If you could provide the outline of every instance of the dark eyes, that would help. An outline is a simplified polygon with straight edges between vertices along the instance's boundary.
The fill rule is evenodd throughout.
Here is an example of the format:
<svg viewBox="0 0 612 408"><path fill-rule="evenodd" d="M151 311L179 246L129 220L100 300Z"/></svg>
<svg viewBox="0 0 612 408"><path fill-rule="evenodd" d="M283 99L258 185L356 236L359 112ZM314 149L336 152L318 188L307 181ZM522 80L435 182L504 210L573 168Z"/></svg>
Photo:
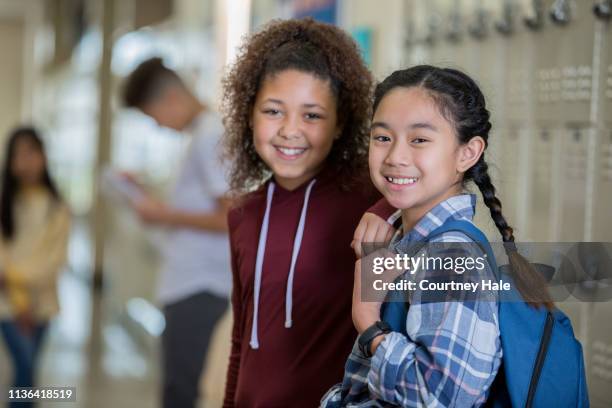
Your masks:
<svg viewBox="0 0 612 408"><path fill-rule="evenodd" d="M387 136L384 136L380 135L378 136L374 136L373 139L380 142L388 142L392 140Z"/></svg>
<svg viewBox="0 0 612 408"><path fill-rule="evenodd" d="M382 135L373 136L373 140L380 142L390 142L391 138L387 136ZM421 144L426 142L429 140L422 138L415 138L411 140L411 143L416 144Z"/></svg>
<svg viewBox="0 0 612 408"><path fill-rule="evenodd" d="M263 110L263 113L269 115L277 115L281 112L279 110L273 109L267 109Z"/></svg>
<svg viewBox="0 0 612 408"><path fill-rule="evenodd" d="M281 110L269 108L271 109L264 109L262 112L266 115L273 116L277 116L281 114ZM323 118L323 116L317 113L307 113L303 116L308 120L315 120Z"/></svg>

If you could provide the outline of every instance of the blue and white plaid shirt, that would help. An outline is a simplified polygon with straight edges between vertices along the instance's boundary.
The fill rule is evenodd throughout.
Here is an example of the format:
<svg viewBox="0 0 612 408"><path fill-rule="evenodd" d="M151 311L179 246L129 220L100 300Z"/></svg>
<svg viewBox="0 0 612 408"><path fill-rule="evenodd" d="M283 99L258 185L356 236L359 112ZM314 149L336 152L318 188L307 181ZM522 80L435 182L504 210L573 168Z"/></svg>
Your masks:
<svg viewBox="0 0 612 408"><path fill-rule="evenodd" d="M321 407L384 407L391 406L414 407L470 407L483 405L501 363L502 354L498 318L498 304L494 301L466 301L410 303L406 321L406 335L396 332L387 333L372 358L366 358L355 344L346 364L343 382L330 389L321 401ZM422 241L434 230L450 218L472 221L475 211L476 197L470 193L452 197L439 204L423 217L411 231L391 244L400 253L407 242ZM428 242L473 242L464 233L450 230ZM487 274L495 278L489 267Z"/></svg>

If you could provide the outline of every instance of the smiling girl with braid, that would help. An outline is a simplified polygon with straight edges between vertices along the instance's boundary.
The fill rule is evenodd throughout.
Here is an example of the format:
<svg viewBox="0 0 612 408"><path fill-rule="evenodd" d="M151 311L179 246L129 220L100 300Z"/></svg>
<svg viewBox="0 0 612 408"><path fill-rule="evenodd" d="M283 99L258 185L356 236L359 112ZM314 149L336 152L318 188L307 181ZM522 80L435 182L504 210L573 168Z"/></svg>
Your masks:
<svg viewBox="0 0 612 408"><path fill-rule="evenodd" d="M462 72L429 66L417 66L395 72L376 87L369 153L370 175L375 185L390 204L402 211L402 229L390 246L398 252L413 242L475 243L465 232L447 227L472 224L477 196L466 192L465 187L471 180L478 188L505 243L513 243L515 238L501 211L502 207L490 178L484 155L491 127L484 97L475 82ZM355 271L355 285L352 315L359 337L347 363L343 383L331 389L322 400L322 406L330 408L339 406L466 407L480 406L485 403L501 363L502 354L497 298L421 301L426 296L418 290L410 294L409 307L399 329L381 321L381 303L360 301L361 269L358 261ZM508 244L508 253L516 286L525 300L533 305L553 306L543 288L542 277ZM470 256L484 256L477 245L462 245L459 251L478 252ZM487 265L481 275L495 280L492 268ZM423 276L430 277L431 270L425 270Z"/></svg>

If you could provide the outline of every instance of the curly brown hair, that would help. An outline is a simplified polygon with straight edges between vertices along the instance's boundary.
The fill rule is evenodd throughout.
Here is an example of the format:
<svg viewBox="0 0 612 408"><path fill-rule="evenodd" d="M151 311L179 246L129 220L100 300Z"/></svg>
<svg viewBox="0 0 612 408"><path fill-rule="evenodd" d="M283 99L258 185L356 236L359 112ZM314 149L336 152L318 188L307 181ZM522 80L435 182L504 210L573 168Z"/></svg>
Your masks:
<svg viewBox="0 0 612 408"><path fill-rule="evenodd" d="M240 194L260 185L270 176L270 170L255 150L252 130L249 123L257 93L265 78L288 69L294 69L311 74L329 82L337 103L337 117L342 130L340 137L335 142L327 158L327 165L334 171L341 186L346 189L366 174L367 164L367 146L373 82L371 74L362 59L356 44L348 34L334 26L317 22L311 19L296 20L273 20L260 31L254 34L241 46L236 62L223 80L222 110L225 128L225 157L231 161L230 185L233 192Z"/></svg>

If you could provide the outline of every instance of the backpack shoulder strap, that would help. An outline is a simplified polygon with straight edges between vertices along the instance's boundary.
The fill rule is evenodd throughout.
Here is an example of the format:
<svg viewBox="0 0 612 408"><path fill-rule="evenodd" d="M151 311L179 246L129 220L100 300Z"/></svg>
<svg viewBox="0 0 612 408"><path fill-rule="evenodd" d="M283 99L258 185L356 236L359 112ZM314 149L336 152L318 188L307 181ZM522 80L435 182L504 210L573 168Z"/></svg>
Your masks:
<svg viewBox="0 0 612 408"><path fill-rule="evenodd" d="M452 231L457 231L462 232L466 235L471 239L477 242L488 242L488 240L482 231L479 229L472 223L466 220L456 219L452 219L446 221L440 226L432 231L427 238L433 238L434 236L438 236L444 233Z"/></svg>
<svg viewBox="0 0 612 408"><path fill-rule="evenodd" d="M451 231L458 231L463 233L480 246L486 254L494 273L497 273L497 266L492 248L489 241L483 232L472 223L466 220L452 219L453 220L448 220L429 234L428 241L435 237Z"/></svg>

